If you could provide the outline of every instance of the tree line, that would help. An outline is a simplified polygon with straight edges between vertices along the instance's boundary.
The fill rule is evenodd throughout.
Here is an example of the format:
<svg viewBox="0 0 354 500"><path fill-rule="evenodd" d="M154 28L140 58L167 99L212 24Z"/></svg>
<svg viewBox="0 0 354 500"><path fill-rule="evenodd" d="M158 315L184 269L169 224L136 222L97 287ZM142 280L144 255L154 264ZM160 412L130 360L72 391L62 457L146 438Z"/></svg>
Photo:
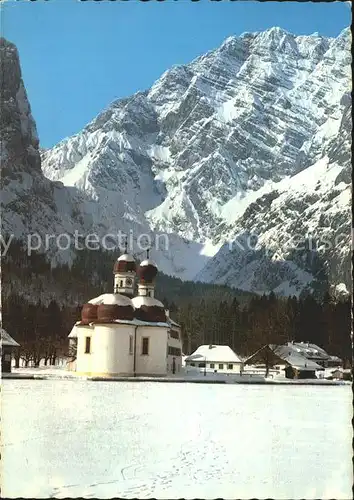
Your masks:
<svg viewBox="0 0 354 500"><path fill-rule="evenodd" d="M36 366L43 360L45 365L55 365L57 358L69 356L69 350L68 335L77 319L79 318L81 307L61 307L58 303L53 300L46 306L40 302L36 304L30 303L22 297L16 294L12 294L3 300L2 311L3 326L8 333L21 345L13 351L17 368L22 358L25 366L28 366L30 362Z"/></svg>
<svg viewBox="0 0 354 500"><path fill-rule="evenodd" d="M246 357L252 354L265 344L283 344L290 341L314 343L323 348L330 354L339 356L347 365L351 365L352 353L351 330L351 303L349 299L336 302L327 292L320 302L310 295L303 298L290 297L286 298L277 297L272 293L267 296L255 296L242 306L236 298L230 301L201 300L197 303L191 303L172 307L173 314L182 327L183 343L183 349L186 354L190 354L200 345L217 344L230 346L236 353Z"/></svg>
<svg viewBox="0 0 354 500"><path fill-rule="evenodd" d="M331 353L351 362L351 300L335 300L327 292L321 297L308 294L300 298L292 297L286 299L270 295L259 296L225 286L184 281L158 273L156 285L156 295L170 311L171 317L182 325L183 352L189 354L202 344L227 344L242 356L250 355L263 345L269 343L283 343L287 341L309 341L317 344ZM113 291L113 265L120 252L94 251L84 250L78 252L72 265L63 264L52 267L44 254L33 252L29 257L21 241L13 239L8 253L2 259L2 290L3 326L21 345L16 358L21 356L26 363L43 361L53 363L57 357L68 353L68 336L75 322L79 319L82 305L93 297Z"/></svg>
<svg viewBox="0 0 354 500"><path fill-rule="evenodd" d="M317 344L331 354L339 356L347 365L351 365L351 305L349 300L335 302L327 293L321 303L310 296L300 299L293 297L287 299L279 298L272 293L267 296L254 296L242 306L237 298L230 300L201 299L177 304L165 298L165 305L170 308L170 316L182 326L183 353L190 354L201 344L213 344L228 345L240 356L249 356L265 344L282 344L288 341L307 341ZM20 345L16 352L16 365L21 357L27 366L30 361L37 367L42 359L45 364L54 364L58 356L69 356L68 336L75 322L80 319L81 306L60 306L54 299L47 305L40 303L32 304L16 294L12 294L3 301L3 326Z"/></svg>

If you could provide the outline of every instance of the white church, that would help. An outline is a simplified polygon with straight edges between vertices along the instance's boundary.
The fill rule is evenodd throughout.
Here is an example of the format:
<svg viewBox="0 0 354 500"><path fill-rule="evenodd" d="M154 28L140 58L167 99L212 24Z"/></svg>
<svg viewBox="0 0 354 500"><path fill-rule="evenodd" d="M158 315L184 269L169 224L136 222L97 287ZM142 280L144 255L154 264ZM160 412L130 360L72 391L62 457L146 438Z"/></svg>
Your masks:
<svg viewBox="0 0 354 500"><path fill-rule="evenodd" d="M70 343L76 346L76 358L70 368L79 374L93 376L163 376L180 372L182 363L182 347L180 326L169 317L169 313L161 302L155 298L155 280L158 270L156 265L150 258L147 251L147 259L142 261L137 269L135 259L127 251L116 260L114 267L114 293L103 294L91 300L83 306L80 320L75 324L69 335ZM137 295L135 296L137 276L139 281Z"/></svg>

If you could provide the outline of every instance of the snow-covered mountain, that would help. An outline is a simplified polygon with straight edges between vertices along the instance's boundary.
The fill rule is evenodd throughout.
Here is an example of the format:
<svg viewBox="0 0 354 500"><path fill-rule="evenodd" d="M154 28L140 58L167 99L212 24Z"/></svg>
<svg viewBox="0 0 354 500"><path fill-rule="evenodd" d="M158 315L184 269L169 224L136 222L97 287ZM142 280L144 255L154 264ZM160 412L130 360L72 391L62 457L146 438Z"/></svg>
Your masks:
<svg viewBox="0 0 354 500"><path fill-rule="evenodd" d="M78 190L65 188L61 182L53 183L44 176L41 170L41 161L38 147L39 143L35 124L22 78L17 50L14 45L1 38L0 43L1 69L0 73L1 99L1 119L0 123L1 141L1 229L2 235L13 235L19 238L26 238L27 234L36 232L60 234L79 224L84 196ZM75 209L77 213L77 219L72 213Z"/></svg>
<svg viewBox="0 0 354 500"><path fill-rule="evenodd" d="M175 67L168 71L148 90L114 102L78 134L41 153L43 172L50 182L39 173L44 184L56 193L54 213L38 216L34 225L43 225L42 217L63 220L72 232L76 226L86 232L104 233L131 229L135 234L164 232L170 234L169 252L157 252L154 256L164 272L182 277L229 284L254 291L299 292L311 284L321 261L324 266L331 265L330 283L348 283L344 264L348 249L347 244L330 250L318 249L315 267L306 253L285 248L285 241L297 231L313 230L315 238L322 233L317 227L320 222L330 238L344 231L349 238L349 204L351 107L350 30L345 30L335 39L317 35L295 36L277 27L259 33L251 33L229 38L219 47L187 65ZM249 233L256 233L259 241L255 252L230 250L226 242L246 238ZM7 203L9 228L18 210ZM8 197L15 196L19 181L12 180ZM277 244L277 264L268 255L274 252L274 240Z"/></svg>
<svg viewBox="0 0 354 500"><path fill-rule="evenodd" d="M50 180L42 173L39 145L35 122L32 116L21 72L17 47L4 39L0 39L1 70L0 74L1 98L1 232L6 244L12 236L23 240L27 243L30 237L34 248L41 240L43 244L39 250L45 250L54 264L60 262L72 262L75 256L75 233L85 236L94 233L101 238L109 233L113 236L106 241L109 246L123 242L116 237L119 230L133 236L133 244L139 235L146 234L155 239L160 233L152 231L144 218L132 218L125 207L129 205L128 197L134 198L134 177L127 172L125 179L121 177L120 182L128 184L123 196L119 196L115 193L107 191L107 200L100 192L90 194L74 183L73 185L64 178L63 182ZM178 235L170 235L168 246L163 237L160 241L157 254L161 270L172 275L190 277L195 274L195 270L202 267L207 258L200 255L201 244L185 240ZM68 250L59 250L54 237L65 235L59 243L65 248L67 234L71 239L71 244ZM142 174L144 191L151 192L147 175ZM193 266L193 258L197 257L198 266ZM108 197L109 193L114 201L111 206ZM143 204L143 191L138 202ZM157 252L152 248L152 257Z"/></svg>
<svg viewBox="0 0 354 500"><path fill-rule="evenodd" d="M281 294L298 294L306 289L310 291L332 288L335 295L339 296L351 289L351 139L352 126L349 65L351 61L349 53L349 33L346 29L339 37L332 42L317 69L317 91L312 90L320 99L313 99L321 111L323 118L319 126L302 145L291 171L279 181L274 182L274 177L264 182L261 188L247 192L230 200L225 206L226 220L220 224L218 231L227 241L215 256L195 278L199 280L216 283L231 284L247 291L266 292L272 290ZM307 106L313 105L313 101L304 101ZM306 82L314 80L314 75Z"/></svg>
<svg viewBox="0 0 354 500"><path fill-rule="evenodd" d="M322 146L323 150L316 162L293 176L289 176L278 182L268 182L255 195L250 192L244 210L231 225L222 227L220 231L229 231L229 240L197 276L198 280L216 283L231 284L248 291L267 292L271 290L284 295L298 294L305 289L313 290L317 286L322 290L332 285L336 294L341 294L343 290L350 287L351 278L350 265L351 227L350 223L351 179L350 159L351 147L351 107L349 101L336 133L329 136ZM313 144L317 145L318 136L314 135Z"/></svg>

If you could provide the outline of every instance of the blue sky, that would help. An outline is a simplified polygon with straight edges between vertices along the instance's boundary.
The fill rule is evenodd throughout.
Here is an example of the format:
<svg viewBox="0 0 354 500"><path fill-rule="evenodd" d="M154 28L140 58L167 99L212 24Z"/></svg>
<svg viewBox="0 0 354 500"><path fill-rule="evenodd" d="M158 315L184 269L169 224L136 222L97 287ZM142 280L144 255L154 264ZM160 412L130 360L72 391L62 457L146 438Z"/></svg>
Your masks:
<svg viewBox="0 0 354 500"><path fill-rule="evenodd" d="M198 2L187 0L173 0L142 2L137 0L96 2L92 1L80 2L76 0L53 0L33 2L9 0L2 4L2 32L5 37L16 44L20 54L23 76L38 129L42 147L50 147L62 139L79 131L113 100L150 87L162 73L173 65L186 63L198 56L220 45L224 39L231 35L238 35L246 31L260 31L276 25L296 34L310 34L316 32L326 36L336 36L351 23L351 10L348 5L340 2L330 3L268 2L264 3L249 1L238 2L202 0Z"/></svg>

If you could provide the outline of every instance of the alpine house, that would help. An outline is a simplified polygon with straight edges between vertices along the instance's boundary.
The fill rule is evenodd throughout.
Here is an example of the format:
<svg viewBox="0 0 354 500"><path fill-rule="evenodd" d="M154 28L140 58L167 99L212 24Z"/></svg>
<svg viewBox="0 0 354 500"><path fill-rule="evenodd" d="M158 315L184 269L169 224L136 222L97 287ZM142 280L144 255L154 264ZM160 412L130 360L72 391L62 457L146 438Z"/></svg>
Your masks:
<svg viewBox="0 0 354 500"><path fill-rule="evenodd" d="M181 337L179 325L169 318L169 313L161 302L155 298L155 280L158 270L156 264L149 257L147 251L147 259L142 261L137 269L135 258L126 252L119 257L114 266L114 293L107 293L92 299L82 307L81 320L74 325L69 338L76 347L76 361L74 368L78 374L93 376L161 376L177 373L181 370ZM139 279L137 296L134 295L137 275Z"/></svg>
<svg viewBox="0 0 354 500"><path fill-rule="evenodd" d="M243 364L239 356L228 346L224 345L215 345L211 344L209 345L205 345L199 346L195 352L185 358L186 367L196 367L200 370L224 373L241 373Z"/></svg>

